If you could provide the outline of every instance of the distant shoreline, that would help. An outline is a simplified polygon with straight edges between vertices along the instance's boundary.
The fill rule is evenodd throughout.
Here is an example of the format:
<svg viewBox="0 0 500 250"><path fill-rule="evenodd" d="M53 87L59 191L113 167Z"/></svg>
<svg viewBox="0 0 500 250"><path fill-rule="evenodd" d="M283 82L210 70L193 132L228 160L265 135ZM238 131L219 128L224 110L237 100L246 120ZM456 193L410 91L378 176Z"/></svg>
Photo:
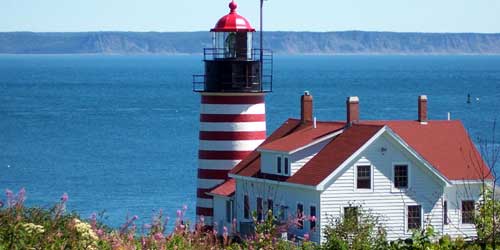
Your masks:
<svg viewBox="0 0 500 250"><path fill-rule="evenodd" d="M353 31L331 32L265 32L264 47L272 49L276 55L500 55L500 33L457 33L377 32ZM204 48L211 47L211 32L104 32L0 32L0 54L99 54L122 55L200 55ZM255 33L254 41L258 41L259 33Z"/></svg>

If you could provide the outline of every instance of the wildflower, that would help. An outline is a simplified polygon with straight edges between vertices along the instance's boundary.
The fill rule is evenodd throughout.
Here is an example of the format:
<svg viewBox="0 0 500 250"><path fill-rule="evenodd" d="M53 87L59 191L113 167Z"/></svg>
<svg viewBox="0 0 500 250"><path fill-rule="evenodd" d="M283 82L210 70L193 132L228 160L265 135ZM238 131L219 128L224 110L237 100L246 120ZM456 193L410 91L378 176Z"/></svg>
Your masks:
<svg viewBox="0 0 500 250"><path fill-rule="evenodd" d="M45 230L43 226L34 224L35 223L23 223L22 226L24 230L30 234L40 234L45 232Z"/></svg>
<svg viewBox="0 0 500 250"><path fill-rule="evenodd" d="M63 193L63 195L61 197L61 202L63 203L67 202L68 198L69 198L67 193Z"/></svg>
<svg viewBox="0 0 500 250"><path fill-rule="evenodd" d="M162 233L159 232L154 234L154 238L156 241L160 241L164 239L164 237Z"/></svg>
<svg viewBox="0 0 500 250"><path fill-rule="evenodd" d="M9 189L6 189L5 192L7 199L7 205L9 208L13 206L14 199L13 195L13 191Z"/></svg>
<svg viewBox="0 0 500 250"><path fill-rule="evenodd" d="M82 238L80 239L84 244L89 245L87 249L92 250L98 249L97 248L97 242L99 239L97 235L92 228L90 224L83 222L76 218L74 218L72 222L75 229L80 236Z"/></svg>
<svg viewBox="0 0 500 250"><path fill-rule="evenodd" d="M183 210L186 211L188 209L187 205L184 204L183 206Z"/></svg>
<svg viewBox="0 0 500 250"><path fill-rule="evenodd" d="M228 234L228 230L226 226L224 226L223 229L223 237L226 238L227 238Z"/></svg>
<svg viewBox="0 0 500 250"><path fill-rule="evenodd" d="M304 235L304 239L305 241L309 241L310 237L311 236L307 233L305 234Z"/></svg>
<svg viewBox="0 0 500 250"><path fill-rule="evenodd" d="M96 232L96 234L99 236L97 237L102 237L104 235L104 231L102 229L98 229Z"/></svg>
<svg viewBox="0 0 500 250"><path fill-rule="evenodd" d="M182 218L182 211L181 210L177 210L177 216L178 218Z"/></svg>
<svg viewBox="0 0 500 250"><path fill-rule="evenodd" d="M315 222L316 221L316 217L315 216L311 216L310 219L311 222Z"/></svg>

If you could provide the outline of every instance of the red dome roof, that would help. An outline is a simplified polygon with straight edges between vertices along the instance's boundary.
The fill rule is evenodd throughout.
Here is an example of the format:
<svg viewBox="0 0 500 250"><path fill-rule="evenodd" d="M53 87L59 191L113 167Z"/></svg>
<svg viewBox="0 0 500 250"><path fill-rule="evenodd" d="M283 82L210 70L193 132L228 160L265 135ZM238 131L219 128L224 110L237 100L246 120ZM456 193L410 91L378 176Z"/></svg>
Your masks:
<svg viewBox="0 0 500 250"><path fill-rule="evenodd" d="M236 13L237 4L233 1L229 5L230 13L220 18L215 27L210 31L215 32L254 32L255 30L250 24L247 19L241 16Z"/></svg>

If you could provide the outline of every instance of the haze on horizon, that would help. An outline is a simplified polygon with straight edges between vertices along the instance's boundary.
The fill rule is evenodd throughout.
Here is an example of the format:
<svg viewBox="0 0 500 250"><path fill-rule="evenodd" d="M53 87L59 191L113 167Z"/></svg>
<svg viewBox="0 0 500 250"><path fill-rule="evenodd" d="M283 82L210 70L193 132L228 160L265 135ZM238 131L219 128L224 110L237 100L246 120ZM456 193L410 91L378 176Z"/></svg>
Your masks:
<svg viewBox="0 0 500 250"><path fill-rule="evenodd" d="M346 0L342 1L322 0L310 1L284 0L267 0L265 4L265 29L269 31L334 31L353 30L409 32L449 32L500 33L500 1L496 0L379 0ZM0 32L13 31L61 32L102 31L208 31L220 17L228 13L227 5L231 0L188 1L160 0L147 0L143 1L131 0L87 0L83 1L51 0L47 1L33 0L2 0L0 11ZM236 0L239 6L238 12L248 18L254 27L258 28L259 0Z"/></svg>

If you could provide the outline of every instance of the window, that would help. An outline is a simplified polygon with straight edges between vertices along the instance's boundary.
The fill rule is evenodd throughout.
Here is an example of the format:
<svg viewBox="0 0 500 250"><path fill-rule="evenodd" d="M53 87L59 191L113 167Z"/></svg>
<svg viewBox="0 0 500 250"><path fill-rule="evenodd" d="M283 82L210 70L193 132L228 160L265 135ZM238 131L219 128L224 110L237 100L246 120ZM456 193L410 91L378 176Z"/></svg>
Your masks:
<svg viewBox="0 0 500 250"><path fill-rule="evenodd" d="M248 195L245 195L244 198L244 217L245 219L249 219L249 215L250 209L249 199Z"/></svg>
<svg viewBox="0 0 500 250"><path fill-rule="evenodd" d="M314 206L310 206L310 230L314 230L316 226L316 207Z"/></svg>
<svg viewBox="0 0 500 250"><path fill-rule="evenodd" d="M283 222L286 220L287 216L287 209L285 208L288 208L284 206L280 206L279 217L280 217L280 221Z"/></svg>
<svg viewBox="0 0 500 250"><path fill-rule="evenodd" d="M363 165L361 166L357 166L357 188L360 189L370 189L371 187L371 166L367 165Z"/></svg>
<svg viewBox="0 0 500 250"><path fill-rule="evenodd" d="M474 201L470 200L465 200L467 201L462 201L462 223L465 224L473 224L474 222Z"/></svg>
<svg viewBox="0 0 500 250"><path fill-rule="evenodd" d="M282 157L277 157L277 173L281 173L280 174L282 173L281 158Z"/></svg>
<svg viewBox="0 0 500 250"><path fill-rule="evenodd" d="M394 187L396 188L405 189L403 188L408 188L408 166L406 165L395 165L394 168Z"/></svg>
<svg viewBox="0 0 500 250"><path fill-rule="evenodd" d="M284 159L284 169L285 175L288 175L289 173L289 160L286 156Z"/></svg>
<svg viewBox="0 0 500 250"><path fill-rule="evenodd" d="M267 202L267 210L268 208L266 215L270 210L273 215L274 217L274 213L273 206L274 206L273 201L272 199L268 199Z"/></svg>
<svg viewBox="0 0 500 250"><path fill-rule="evenodd" d="M358 207L354 207L350 206L348 207L344 207L344 220L350 222L354 222L354 224L357 224L358 222Z"/></svg>
<svg viewBox="0 0 500 250"><path fill-rule="evenodd" d="M408 206L407 211L407 220L408 230L416 229L420 229L421 227L422 219L421 206L419 205L414 205L412 206Z"/></svg>
<svg viewBox="0 0 500 250"><path fill-rule="evenodd" d="M263 199L259 197L258 199L257 197L257 219L258 221L262 221L263 217Z"/></svg>
<svg viewBox="0 0 500 250"><path fill-rule="evenodd" d="M229 201L226 201L226 220L229 224L230 223L232 222L233 214L233 202L231 200L227 200Z"/></svg>
<svg viewBox="0 0 500 250"><path fill-rule="evenodd" d="M447 201L444 201L443 206L443 222L446 226L448 223L448 210Z"/></svg>
<svg viewBox="0 0 500 250"><path fill-rule="evenodd" d="M303 204L299 203L298 205L297 203L297 211L298 229L303 229L303 222L304 224L303 217Z"/></svg>

